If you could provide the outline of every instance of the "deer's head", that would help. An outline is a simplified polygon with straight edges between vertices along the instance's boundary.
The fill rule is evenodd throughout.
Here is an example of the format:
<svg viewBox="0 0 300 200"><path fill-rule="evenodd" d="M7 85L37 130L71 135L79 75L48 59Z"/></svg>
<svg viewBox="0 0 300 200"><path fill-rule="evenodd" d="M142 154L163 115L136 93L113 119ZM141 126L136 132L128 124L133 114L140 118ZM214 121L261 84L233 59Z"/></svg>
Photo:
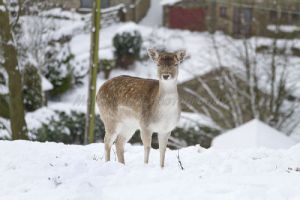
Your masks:
<svg viewBox="0 0 300 200"><path fill-rule="evenodd" d="M186 54L186 50L180 50L172 53L168 52L158 52L157 50L153 49L148 49L148 53L151 59L157 64L158 70L158 76L159 80L164 81L173 80L177 80L178 74L178 66L183 60Z"/></svg>

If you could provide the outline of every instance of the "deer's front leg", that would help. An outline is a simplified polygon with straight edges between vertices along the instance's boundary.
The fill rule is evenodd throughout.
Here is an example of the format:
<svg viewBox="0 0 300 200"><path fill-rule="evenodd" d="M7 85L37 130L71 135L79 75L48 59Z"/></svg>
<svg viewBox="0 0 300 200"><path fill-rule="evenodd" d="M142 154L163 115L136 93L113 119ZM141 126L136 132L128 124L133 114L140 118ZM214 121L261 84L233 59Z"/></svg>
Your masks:
<svg viewBox="0 0 300 200"><path fill-rule="evenodd" d="M149 160L149 156L151 147L152 136L152 132L148 130L141 130L141 137L144 147L144 163L147 164L148 164Z"/></svg>
<svg viewBox="0 0 300 200"><path fill-rule="evenodd" d="M165 155L167 145L169 136L170 136L171 132L168 133L158 134L159 145L160 155L160 166L163 168L164 167Z"/></svg>

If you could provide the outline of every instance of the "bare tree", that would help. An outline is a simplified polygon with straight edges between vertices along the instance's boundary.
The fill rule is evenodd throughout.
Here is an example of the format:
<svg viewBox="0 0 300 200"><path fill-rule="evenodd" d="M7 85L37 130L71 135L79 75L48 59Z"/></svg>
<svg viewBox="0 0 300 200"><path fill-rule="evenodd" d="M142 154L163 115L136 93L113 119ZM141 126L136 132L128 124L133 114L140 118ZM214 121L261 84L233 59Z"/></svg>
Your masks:
<svg viewBox="0 0 300 200"><path fill-rule="evenodd" d="M193 86L186 85L182 88L183 93L189 97L184 99L183 103L188 110L202 113L210 117L221 127L225 129L229 129L240 125L254 118L257 118L282 131L289 135L300 122L300 97L296 95L296 84L300 77L300 74L295 73L299 70L300 59L291 54L291 50L295 44L294 40L274 38L262 39L258 37L234 39L229 36L218 37L217 34L211 34L211 46L214 52L212 64L214 69L205 75L195 77Z"/></svg>
<svg viewBox="0 0 300 200"><path fill-rule="evenodd" d="M22 83L21 76L18 64L18 54L13 35L12 26L10 19L9 12L3 0L0 0L0 35L1 39L0 44L3 49L3 63L1 63L4 67L7 72L8 76L9 99L10 117L11 123L12 139L27 139L27 126L26 126L22 92Z"/></svg>

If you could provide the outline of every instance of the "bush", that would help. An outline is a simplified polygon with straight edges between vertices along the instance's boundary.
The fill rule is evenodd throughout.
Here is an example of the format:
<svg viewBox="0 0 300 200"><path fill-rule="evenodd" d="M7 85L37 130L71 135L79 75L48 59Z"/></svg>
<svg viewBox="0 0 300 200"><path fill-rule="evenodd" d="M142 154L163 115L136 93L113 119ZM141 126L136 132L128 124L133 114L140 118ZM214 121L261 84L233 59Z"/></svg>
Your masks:
<svg viewBox="0 0 300 200"><path fill-rule="evenodd" d="M23 75L23 89L24 101L24 105L27 111L33 111L43 106L43 95L41 79L40 75L37 69L37 68L30 64L26 64L24 68Z"/></svg>
<svg viewBox="0 0 300 200"><path fill-rule="evenodd" d="M9 118L10 115L9 110L9 98L7 93L2 93L2 91L0 91L0 113L0 117ZM0 90L3 88L7 88L5 72L0 69Z"/></svg>
<svg viewBox="0 0 300 200"><path fill-rule="evenodd" d="M80 112L75 111L71 111L69 114L65 112L61 111L55 111L56 115L51 118L49 122L43 123L41 127L36 130L32 131L35 136L37 141L43 142L47 141L58 142L62 142L66 144L84 144L85 120L85 114ZM95 140L103 140L105 129L104 131L104 126L98 115L95 122Z"/></svg>
<svg viewBox="0 0 300 200"><path fill-rule="evenodd" d="M51 95L54 96L61 94L65 92L69 89L71 88L74 83L73 74L73 63L74 55L70 52L69 48L64 45L62 45L58 42L51 42L46 53L46 62L45 67L42 71L45 77L52 83L54 88L50 92Z"/></svg>
<svg viewBox="0 0 300 200"><path fill-rule="evenodd" d="M205 148L209 148L211 145L212 139L221 133L220 132L220 131L216 129L211 128L206 126L194 126L196 127L180 128L176 128L172 133L173 136L177 139L183 143L185 143L185 146L187 146L199 144L203 147Z"/></svg>
<svg viewBox="0 0 300 200"><path fill-rule="evenodd" d="M135 60L139 58L142 42L142 38L140 33L137 31L132 32L124 32L121 34L116 34L113 39L113 44L115 49L114 53L116 60L116 65L123 68L128 69L128 65L129 66L133 64Z"/></svg>
<svg viewBox="0 0 300 200"><path fill-rule="evenodd" d="M8 119L10 117L9 104L8 95L4 95L0 94L0 117L2 117Z"/></svg>
<svg viewBox="0 0 300 200"><path fill-rule="evenodd" d="M104 78L107 79L108 79L111 71L114 67L115 66L115 62L116 61L107 59L104 59L100 60L100 68L99 70L104 72Z"/></svg>
<svg viewBox="0 0 300 200"><path fill-rule="evenodd" d="M4 75L0 70L0 85L5 85L6 84L6 80Z"/></svg>
<svg viewBox="0 0 300 200"><path fill-rule="evenodd" d="M7 128L4 123L0 120L0 140L10 140L10 135L8 130L7 129Z"/></svg>
<svg viewBox="0 0 300 200"><path fill-rule="evenodd" d="M54 88L50 92L50 96L56 96L62 94L71 88L74 84L82 84L82 80L87 73L80 67L80 63L75 63L75 56L71 52L68 43L70 39L69 37L62 37L62 38L54 41L50 41L47 48L45 58L45 66L42 70L42 74L51 82Z"/></svg>
<svg viewBox="0 0 300 200"><path fill-rule="evenodd" d="M292 54L295 56L300 57L300 48L294 47L292 47L291 50L292 50Z"/></svg>
<svg viewBox="0 0 300 200"><path fill-rule="evenodd" d="M267 53L269 50L269 46L265 45L261 45L256 47L256 52L259 53Z"/></svg>

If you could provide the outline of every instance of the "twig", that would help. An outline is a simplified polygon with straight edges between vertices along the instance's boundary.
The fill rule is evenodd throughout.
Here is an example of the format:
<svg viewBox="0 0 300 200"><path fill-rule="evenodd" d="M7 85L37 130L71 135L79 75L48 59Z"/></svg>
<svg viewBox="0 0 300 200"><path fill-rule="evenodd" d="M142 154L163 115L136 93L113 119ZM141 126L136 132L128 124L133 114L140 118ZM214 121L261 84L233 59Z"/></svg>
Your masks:
<svg viewBox="0 0 300 200"><path fill-rule="evenodd" d="M178 163L182 171L183 170L184 170L182 163L180 159L179 151L178 149L177 157Z"/></svg>

